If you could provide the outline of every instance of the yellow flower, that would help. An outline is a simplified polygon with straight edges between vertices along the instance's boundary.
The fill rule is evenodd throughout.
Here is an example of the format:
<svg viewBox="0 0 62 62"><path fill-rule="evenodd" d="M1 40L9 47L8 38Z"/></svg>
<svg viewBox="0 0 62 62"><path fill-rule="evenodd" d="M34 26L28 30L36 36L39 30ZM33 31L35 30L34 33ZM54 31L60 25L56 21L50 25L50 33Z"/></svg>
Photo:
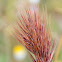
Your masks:
<svg viewBox="0 0 62 62"><path fill-rule="evenodd" d="M18 60L23 60L26 56L26 51L24 47L20 45L18 45L14 47L13 50L13 54L15 59Z"/></svg>

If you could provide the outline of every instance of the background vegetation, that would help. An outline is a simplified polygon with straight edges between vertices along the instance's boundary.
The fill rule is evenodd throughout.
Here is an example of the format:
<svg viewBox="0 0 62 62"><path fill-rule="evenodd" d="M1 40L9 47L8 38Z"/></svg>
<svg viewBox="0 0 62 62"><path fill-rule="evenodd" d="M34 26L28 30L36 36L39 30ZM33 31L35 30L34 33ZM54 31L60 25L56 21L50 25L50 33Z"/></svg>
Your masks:
<svg viewBox="0 0 62 62"><path fill-rule="evenodd" d="M12 50L13 52L13 47L17 45L22 45L10 35L12 28L11 24L12 25L16 20L17 18L16 14L17 16L17 11L20 7L21 10L20 6L23 7L23 6L26 7L28 6L25 4L29 4L28 0L27 1L25 0L0 0L0 62L16 62L18 61L14 60ZM43 6L46 6L47 8L48 15L50 19L48 20L51 20L51 27L53 38L55 37L57 42L57 47L58 49L56 51L56 56L55 54L56 58L54 59L58 61L56 62L62 62L62 47L61 43L62 45L62 40L59 39L62 39L61 35L62 37L62 0L41 0L39 4L39 10L41 11ZM32 62L32 60L31 60L29 55L27 53L27 57L21 62L30 62L31 61Z"/></svg>

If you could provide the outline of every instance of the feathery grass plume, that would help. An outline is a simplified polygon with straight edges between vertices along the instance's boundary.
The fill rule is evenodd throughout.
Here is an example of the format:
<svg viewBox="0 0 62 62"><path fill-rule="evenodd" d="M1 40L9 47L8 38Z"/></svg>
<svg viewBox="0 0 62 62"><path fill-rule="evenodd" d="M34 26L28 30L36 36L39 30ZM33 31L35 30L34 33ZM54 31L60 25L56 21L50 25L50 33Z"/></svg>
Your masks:
<svg viewBox="0 0 62 62"><path fill-rule="evenodd" d="M17 40L23 45L32 53L33 53L36 59L33 58L31 54L30 54L33 60L33 62L52 62L52 61L54 54L54 49L55 41L52 41L52 37L49 30L46 19L46 17L43 13L42 16L42 18L39 14L38 11L37 11L33 9L30 9L30 8L26 11L25 9L25 15L24 15L21 13L19 18L18 16L19 22L17 22L18 28L14 28L15 30L15 34L14 35Z"/></svg>

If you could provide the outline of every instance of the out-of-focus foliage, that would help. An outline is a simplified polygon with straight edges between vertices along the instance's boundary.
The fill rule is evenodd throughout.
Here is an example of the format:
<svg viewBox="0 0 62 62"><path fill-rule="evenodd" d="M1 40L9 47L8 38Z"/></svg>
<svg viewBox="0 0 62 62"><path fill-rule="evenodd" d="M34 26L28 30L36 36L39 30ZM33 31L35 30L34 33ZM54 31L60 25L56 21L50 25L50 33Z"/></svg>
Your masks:
<svg viewBox="0 0 62 62"><path fill-rule="evenodd" d="M15 20L16 22L16 16L17 10L16 6L18 6L17 2L18 4L18 1L21 1L19 3L20 5L22 0L4 0L0 0L0 62L16 62L13 58L12 53L12 49L15 45L19 45L20 43L11 36L10 35L8 31L12 30L11 29L9 26L9 23L11 25ZM62 36L62 33L60 29L59 30L58 22L60 22L60 16L62 16L62 0L41 0L40 5L39 3L40 7L39 9L43 10L42 9L42 7L45 6L47 7L47 10L48 14L52 15L50 20L52 20L51 23L51 28L55 35L56 32L57 36L57 39L61 38L60 37L61 34ZM58 62L62 60L62 49L61 47L58 58ZM29 56L28 54L26 58L23 62L31 62L29 61L33 62L32 61ZM26 0L24 0L25 2L23 3L27 3ZM23 4L22 5L23 7ZM62 21L62 18L61 19Z"/></svg>

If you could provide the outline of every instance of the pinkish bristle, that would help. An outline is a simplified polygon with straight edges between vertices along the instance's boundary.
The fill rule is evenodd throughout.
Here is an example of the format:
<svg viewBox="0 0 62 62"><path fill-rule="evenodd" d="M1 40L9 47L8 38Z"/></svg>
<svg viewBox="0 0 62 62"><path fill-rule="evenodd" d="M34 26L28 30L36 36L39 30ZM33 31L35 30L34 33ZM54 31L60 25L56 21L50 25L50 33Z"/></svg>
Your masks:
<svg viewBox="0 0 62 62"><path fill-rule="evenodd" d="M52 40L51 39L51 35L49 31L49 29L46 22L48 21L46 21L46 17L43 13L43 17L41 20L41 16L40 18L39 13L34 10L33 11L32 13L31 9L30 9L26 11L25 9L26 14L25 17L22 13L21 15L20 13L21 19L19 17L17 18L21 21L19 22L17 22L17 24L19 28L15 28L15 38L22 44L31 52L35 55L36 59L36 61L34 58L33 62L52 62L53 57L54 53L54 47L55 43L53 40L53 45L51 45Z"/></svg>

